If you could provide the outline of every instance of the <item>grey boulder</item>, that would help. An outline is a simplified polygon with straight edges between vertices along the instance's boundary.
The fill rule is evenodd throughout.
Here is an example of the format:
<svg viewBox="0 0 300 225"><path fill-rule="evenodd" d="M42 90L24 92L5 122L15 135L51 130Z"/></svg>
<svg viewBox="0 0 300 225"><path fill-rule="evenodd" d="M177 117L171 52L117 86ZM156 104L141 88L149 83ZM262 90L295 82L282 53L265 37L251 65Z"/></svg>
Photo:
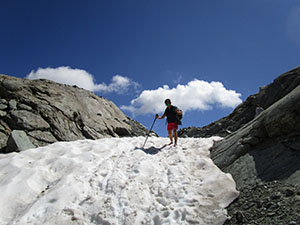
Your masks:
<svg viewBox="0 0 300 225"><path fill-rule="evenodd" d="M35 147L30 141L28 137L24 131L20 130L13 130L10 135L7 143L6 150L7 154L9 152L18 152L30 149Z"/></svg>

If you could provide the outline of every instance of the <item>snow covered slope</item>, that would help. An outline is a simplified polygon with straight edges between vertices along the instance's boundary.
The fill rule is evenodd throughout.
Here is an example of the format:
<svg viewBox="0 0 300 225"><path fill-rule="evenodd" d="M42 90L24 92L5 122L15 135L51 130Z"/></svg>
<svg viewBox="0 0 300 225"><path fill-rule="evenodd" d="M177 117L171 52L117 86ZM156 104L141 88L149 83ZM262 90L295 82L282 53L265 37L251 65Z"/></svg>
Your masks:
<svg viewBox="0 0 300 225"><path fill-rule="evenodd" d="M84 140L72 142L58 142L48 146L30 150L20 153L12 153L5 155L0 155L0 224L43 224L47 225L52 224L60 225L67 224L135 225L150 224L158 225L163 224L199 224L206 225L223 224L228 214L224 208L238 196L233 179L230 174L225 174L217 168L209 157L209 148L213 143L214 138L204 139L194 138L179 139L179 147L165 146L170 141L166 138L150 137L144 149L140 149L146 137L136 137L134 138L111 138L96 140Z"/></svg>

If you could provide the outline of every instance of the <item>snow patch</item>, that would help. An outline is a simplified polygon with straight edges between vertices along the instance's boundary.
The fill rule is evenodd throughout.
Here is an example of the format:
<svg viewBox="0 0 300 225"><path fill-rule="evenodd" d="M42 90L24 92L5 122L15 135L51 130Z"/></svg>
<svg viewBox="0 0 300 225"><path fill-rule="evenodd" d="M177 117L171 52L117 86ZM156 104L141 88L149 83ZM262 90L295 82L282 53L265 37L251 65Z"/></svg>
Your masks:
<svg viewBox="0 0 300 225"><path fill-rule="evenodd" d="M226 207L238 196L234 181L230 174L225 174L217 167L213 163L209 156L209 148L218 137L204 139L192 138L179 139L179 147L167 146L168 138L150 137L144 149L141 148L145 139L143 136L134 138L111 138L96 140L83 140L71 142L58 142L48 146L0 156L0 224L86 224L100 224L104 225L123 224L137 225L146 224L158 225L163 224L205 224L216 225L223 224L227 217Z"/></svg>

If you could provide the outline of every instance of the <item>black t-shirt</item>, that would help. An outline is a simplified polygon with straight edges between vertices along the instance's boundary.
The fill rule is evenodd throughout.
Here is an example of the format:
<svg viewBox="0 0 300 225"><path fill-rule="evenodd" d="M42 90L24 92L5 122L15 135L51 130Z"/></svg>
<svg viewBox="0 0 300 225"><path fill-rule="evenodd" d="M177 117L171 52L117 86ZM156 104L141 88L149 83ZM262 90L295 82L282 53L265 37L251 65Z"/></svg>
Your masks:
<svg viewBox="0 0 300 225"><path fill-rule="evenodd" d="M176 110L177 107L173 106L172 106L169 108L167 107L164 113L165 114L167 118L167 122L170 123L175 123L173 122L178 123L178 120Z"/></svg>

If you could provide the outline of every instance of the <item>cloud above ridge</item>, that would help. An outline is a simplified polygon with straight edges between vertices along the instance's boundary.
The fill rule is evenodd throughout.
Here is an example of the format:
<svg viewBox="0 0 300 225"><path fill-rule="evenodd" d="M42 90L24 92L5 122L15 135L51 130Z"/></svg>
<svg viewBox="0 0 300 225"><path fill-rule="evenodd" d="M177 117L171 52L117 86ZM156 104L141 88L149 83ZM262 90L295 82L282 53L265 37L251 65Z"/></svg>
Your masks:
<svg viewBox="0 0 300 225"><path fill-rule="evenodd" d="M111 83L108 85L104 83L96 85L96 91L107 93L114 92L121 94L123 94L129 91L129 89L137 91L140 87L140 84L131 80L130 78L119 75L114 75L116 76L113 76Z"/></svg>
<svg viewBox="0 0 300 225"><path fill-rule="evenodd" d="M59 83L71 85L75 85L84 89L95 92L108 93L116 92L118 94L123 94L127 92L131 88L137 90L140 86L139 84L133 81L129 78L124 76L118 75L113 76L110 84L101 83L100 85L95 83L93 75L84 70L80 69L74 69L67 66L63 66L56 68L40 68L36 71L32 70L30 74L28 74L26 78L34 80L35 79L46 79L54 81Z"/></svg>
<svg viewBox="0 0 300 225"><path fill-rule="evenodd" d="M198 110L202 111L207 110L211 110L214 105L218 107L225 108L233 108L242 102L241 98L241 94L233 90L227 90L221 82L208 82L201 80L196 79L191 81L185 85L178 84L175 88L170 88L167 84L155 90L145 90L136 98L131 101L130 105L125 106L121 106L121 109L131 112L134 115L141 115L151 113L161 113L165 110L164 101L166 98L170 98L173 104L180 108L185 112L193 110Z"/></svg>

